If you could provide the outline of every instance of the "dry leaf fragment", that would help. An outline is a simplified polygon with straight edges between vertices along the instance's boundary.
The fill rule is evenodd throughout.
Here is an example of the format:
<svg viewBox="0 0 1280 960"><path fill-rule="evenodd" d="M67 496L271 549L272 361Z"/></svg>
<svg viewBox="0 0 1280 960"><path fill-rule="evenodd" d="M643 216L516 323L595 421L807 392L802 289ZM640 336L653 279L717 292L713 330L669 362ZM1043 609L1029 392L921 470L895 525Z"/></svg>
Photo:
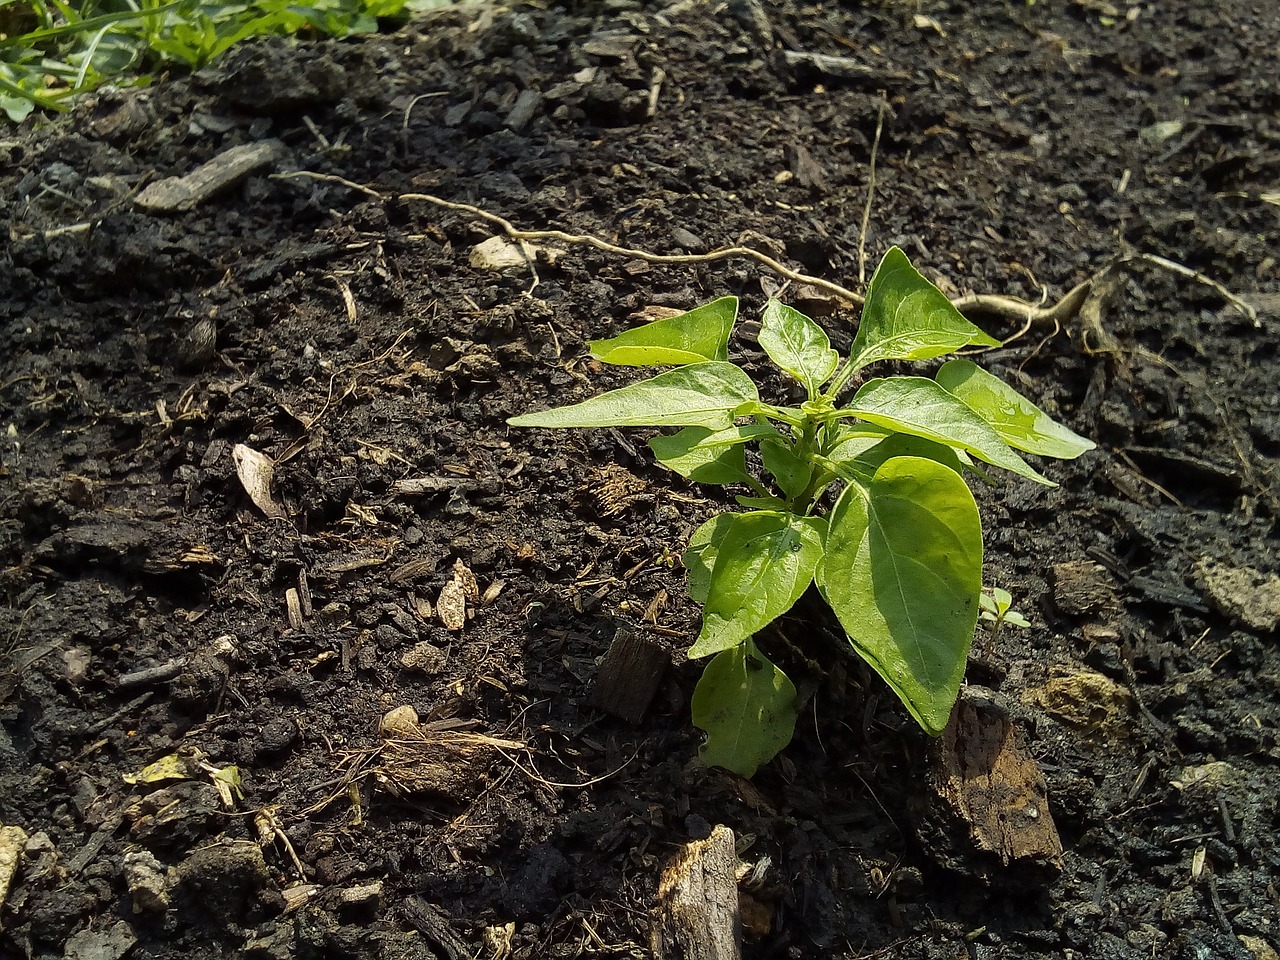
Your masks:
<svg viewBox="0 0 1280 960"><path fill-rule="evenodd" d="M237 444L232 451L232 455L240 482L252 501L270 519L287 519L287 513L283 507L273 499L270 488L274 473L274 463L270 457L244 444Z"/></svg>

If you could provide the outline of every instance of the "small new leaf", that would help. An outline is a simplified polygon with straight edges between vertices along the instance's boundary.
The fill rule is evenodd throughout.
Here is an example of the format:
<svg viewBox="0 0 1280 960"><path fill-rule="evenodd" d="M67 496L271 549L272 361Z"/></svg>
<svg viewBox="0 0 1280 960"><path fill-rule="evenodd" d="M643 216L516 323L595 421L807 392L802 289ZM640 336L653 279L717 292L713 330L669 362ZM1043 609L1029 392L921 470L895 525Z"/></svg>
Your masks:
<svg viewBox="0 0 1280 960"><path fill-rule="evenodd" d="M701 426L719 430L731 425L734 411L743 404L759 400L757 386L740 367L725 361L705 361L678 368L645 381L602 394L576 404L509 418L508 425L524 427L674 426Z"/></svg>
<svg viewBox="0 0 1280 960"><path fill-rule="evenodd" d="M919 457L933 460L948 467L959 474L963 474L964 468L960 456L954 447L905 433L895 433L876 435L856 431L838 443L828 455L828 459L853 471L864 483L870 481L880 466L887 461L900 456ZM859 423L859 427L874 426Z"/></svg>
<svg viewBox="0 0 1280 960"><path fill-rule="evenodd" d="M707 740L700 752L701 759L709 765L719 766L743 777L752 777L761 765L771 759L791 741L797 716L796 690L789 678L760 652L751 640L717 655L707 666L692 696L692 714L695 725L707 733Z"/></svg>
<svg viewBox="0 0 1280 960"><path fill-rule="evenodd" d="M817 397L821 387L834 373L839 361L839 355L831 347L827 334L808 317L772 298L765 308L758 342L775 364L803 385L811 399Z"/></svg>
<svg viewBox="0 0 1280 960"><path fill-rule="evenodd" d="M947 354L968 345L998 346L999 342L966 320L944 294L918 272L899 248L893 247L886 253L869 284L857 334L851 349L852 369L857 370L879 359L922 360Z"/></svg>
<svg viewBox="0 0 1280 960"><path fill-rule="evenodd" d="M1009 446L1032 454L1062 459L1073 459L1096 447L1094 443L1055 421L1034 404L1003 381L980 368L969 360L958 358L945 362L936 375L936 381L986 420Z"/></svg>
<svg viewBox="0 0 1280 960"><path fill-rule="evenodd" d="M728 340L737 317L739 299L729 295L674 317L661 319L627 331L613 338L590 341L589 346L593 358L612 365L637 366L684 365L709 360L726 360Z"/></svg>
<svg viewBox="0 0 1280 960"><path fill-rule="evenodd" d="M818 574L819 586L859 654L882 676L927 733L939 735L947 723L960 686L979 611L982 559L980 518L971 493L958 473L931 460L902 456L882 464L869 487L848 486L831 514L825 556Z"/></svg>
<svg viewBox="0 0 1280 960"><path fill-rule="evenodd" d="M732 524L718 545L704 606L702 631L688 654L692 660L735 647L793 606L811 582L822 555L826 521L820 518L800 516L787 512L758 511L734 515Z"/></svg>

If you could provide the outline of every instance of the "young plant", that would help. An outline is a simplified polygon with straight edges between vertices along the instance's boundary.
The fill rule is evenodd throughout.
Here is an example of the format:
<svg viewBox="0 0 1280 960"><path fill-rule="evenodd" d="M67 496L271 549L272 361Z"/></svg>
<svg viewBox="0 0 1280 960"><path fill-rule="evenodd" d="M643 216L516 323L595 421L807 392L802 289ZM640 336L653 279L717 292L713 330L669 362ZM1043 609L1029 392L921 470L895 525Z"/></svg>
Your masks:
<svg viewBox="0 0 1280 960"><path fill-rule="evenodd" d="M674 366L673 370L570 406L514 417L507 423L524 427L658 426L682 428L649 441L658 461L693 482L749 488L735 499L746 511L721 513L695 531L684 555L689 593L703 607L702 628L688 655L692 659L711 657L692 699L693 720L707 735L702 759L749 777L791 740L797 711L795 687L753 641L762 628L788 611L814 582L844 629L855 651L880 675L927 734L940 735L957 698L982 601L982 536L978 509L963 475L986 476L977 461L1053 487L1018 452L1068 459L1091 449L1094 444L1054 421L1015 390L966 359L950 359L933 376L885 376L864 381L849 400L842 396L867 366L882 360L929 360L971 345L999 345L962 315L895 247L887 253L871 280L850 357L841 358L817 323L774 299L766 305L758 341L771 360L804 389L799 407L766 403L749 374L728 359L728 341L737 317L737 300L731 296L589 345L595 359L626 366ZM745 448L754 442L767 484L749 471Z"/></svg>

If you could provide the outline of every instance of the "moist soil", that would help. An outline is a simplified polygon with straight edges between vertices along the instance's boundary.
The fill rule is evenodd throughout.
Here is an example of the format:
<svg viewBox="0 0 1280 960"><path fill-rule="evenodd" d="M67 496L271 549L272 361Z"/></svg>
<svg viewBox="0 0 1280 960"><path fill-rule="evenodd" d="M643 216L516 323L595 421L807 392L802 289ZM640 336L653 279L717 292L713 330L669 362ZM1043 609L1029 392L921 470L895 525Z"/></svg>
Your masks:
<svg viewBox="0 0 1280 960"><path fill-rule="evenodd" d="M1273 958L1280 943L1280 671L1275 466L1280 450L1280 278L1276 258L1280 18L1270 0L834 4L614 2L459 6L359 40L248 43L209 71L91 97L66 116L9 130L0 142L5 243L0 253L0 584L0 884L3 957L486 958L647 956L662 869L682 847L723 825L735 832L745 957ZM504 419L637 379L591 361L585 341L731 293L743 303L732 355L785 395L749 334L767 295L809 311L847 348L858 312L820 288L784 280L752 259L665 265L551 238L500 270L472 256L502 225L404 193L474 205L530 230L555 228L658 254L696 253L739 243L854 290L894 243L949 294L989 293L1051 303L1120 257L1082 310L1026 329L1014 313L974 316L1008 345L978 359L1099 446L1075 462L1042 464L1057 489L1005 477L975 484L986 527L986 582L1009 589L1031 626L978 630L956 730L937 742L923 734L815 604L805 603L758 639L795 679L804 703L794 742L749 782L701 764L688 704L700 668L683 657L699 623L677 559L689 534L736 491L694 486L654 464L644 430L516 431ZM272 161L186 210L161 212L137 202L146 183L188 173L234 146L273 141ZM593 686L610 643L629 636L658 651L655 694L639 719L619 718ZM967 761L966 731L995 731L1024 788Z"/></svg>

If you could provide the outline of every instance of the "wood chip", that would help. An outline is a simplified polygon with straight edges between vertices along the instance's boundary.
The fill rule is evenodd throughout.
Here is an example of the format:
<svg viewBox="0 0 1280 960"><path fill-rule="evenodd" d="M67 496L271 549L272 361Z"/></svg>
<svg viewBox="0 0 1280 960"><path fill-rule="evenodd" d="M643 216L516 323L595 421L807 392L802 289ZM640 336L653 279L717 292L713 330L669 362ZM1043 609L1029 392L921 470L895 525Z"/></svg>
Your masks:
<svg viewBox="0 0 1280 960"><path fill-rule="evenodd" d="M1105 618L1114 616L1121 610L1114 582L1102 566L1087 560L1060 563L1053 567L1054 603L1062 613L1069 615L1097 615Z"/></svg>
<svg viewBox="0 0 1280 960"><path fill-rule="evenodd" d="M287 588L285 594L288 620L291 628L297 630L303 629L304 621L299 593L296 588Z"/></svg>
<svg viewBox="0 0 1280 960"><path fill-rule="evenodd" d="M478 584L471 570L459 559L455 561L452 577L442 589L436 604L436 611L441 621L449 631L460 631L466 624L468 600L474 602L479 596Z"/></svg>
<svg viewBox="0 0 1280 960"><path fill-rule="evenodd" d="M287 512L272 496L270 488L274 473L274 463L270 457L244 444L237 444L232 451L232 455L240 482L252 501L269 519L287 519Z"/></svg>
<svg viewBox="0 0 1280 960"><path fill-rule="evenodd" d="M473 268L498 273L527 270L536 258L538 248L531 244L522 242L518 243L504 236L494 236L474 246L469 255L469 263Z"/></svg>
<svg viewBox="0 0 1280 960"><path fill-rule="evenodd" d="M1005 869L1013 864L1058 870L1063 849L1048 806L1047 787L1039 766L1026 750L1008 714L983 703L962 698L938 743L934 787L953 829L946 831L958 849L951 851L972 874L985 875L989 867L982 863L981 855L993 855Z"/></svg>
<svg viewBox="0 0 1280 960"><path fill-rule="evenodd" d="M233 185L257 169L273 161L282 149L282 143L276 139L258 143L232 147L184 176L165 178L150 185L139 194L135 201L136 205L146 210L159 213L181 212L191 210L221 191Z"/></svg>
<svg viewBox="0 0 1280 960"><path fill-rule="evenodd" d="M646 712L660 684L671 658L665 649L642 631L624 625L619 626L609 649L600 665L590 696L591 705L631 723L638 723Z"/></svg>
<svg viewBox="0 0 1280 960"><path fill-rule="evenodd" d="M742 935L736 874L737 861L733 831L719 824L708 839L687 843L662 873L651 934L651 949L657 960L740 960Z"/></svg>
<svg viewBox="0 0 1280 960"><path fill-rule="evenodd" d="M1280 622L1280 577L1251 567L1227 565L1204 559L1197 566L1196 573L1207 595L1217 609L1227 616L1260 633L1274 632Z"/></svg>
<svg viewBox="0 0 1280 960"><path fill-rule="evenodd" d="M16 826L0 826L0 906L3 906L14 877L21 862L23 850L28 839L28 835L23 828ZM0 931L4 927L0 925Z"/></svg>

